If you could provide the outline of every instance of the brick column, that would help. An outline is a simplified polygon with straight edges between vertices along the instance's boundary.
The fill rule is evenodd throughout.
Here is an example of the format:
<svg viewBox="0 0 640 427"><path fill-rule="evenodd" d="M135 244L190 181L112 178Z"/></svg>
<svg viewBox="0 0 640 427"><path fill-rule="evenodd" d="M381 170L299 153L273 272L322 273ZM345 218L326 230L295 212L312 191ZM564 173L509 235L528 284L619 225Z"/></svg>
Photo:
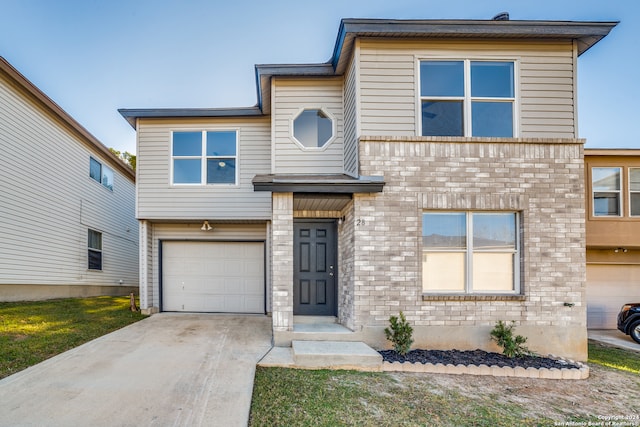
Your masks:
<svg viewBox="0 0 640 427"><path fill-rule="evenodd" d="M272 193L272 226L271 230L272 249L271 253L272 263L272 318L274 331L287 331L293 329L293 193Z"/></svg>

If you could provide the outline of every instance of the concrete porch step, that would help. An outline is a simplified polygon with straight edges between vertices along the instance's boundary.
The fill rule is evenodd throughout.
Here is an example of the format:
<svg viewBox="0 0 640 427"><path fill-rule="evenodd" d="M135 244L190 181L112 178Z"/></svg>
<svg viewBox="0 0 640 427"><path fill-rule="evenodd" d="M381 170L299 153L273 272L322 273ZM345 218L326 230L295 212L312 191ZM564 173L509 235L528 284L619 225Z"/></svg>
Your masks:
<svg viewBox="0 0 640 427"><path fill-rule="evenodd" d="M292 354L295 367L315 369L351 369L371 371L382 371L382 356L377 352L363 342L323 341L306 341L292 340Z"/></svg>
<svg viewBox="0 0 640 427"><path fill-rule="evenodd" d="M342 325L335 323L295 323L291 335L291 340L304 341L359 341L357 334Z"/></svg>
<svg viewBox="0 0 640 427"><path fill-rule="evenodd" d="M338 323L337 317L333 316L314 316L298 315L294 315L293 318L294 324L334 324Z"/></svg>

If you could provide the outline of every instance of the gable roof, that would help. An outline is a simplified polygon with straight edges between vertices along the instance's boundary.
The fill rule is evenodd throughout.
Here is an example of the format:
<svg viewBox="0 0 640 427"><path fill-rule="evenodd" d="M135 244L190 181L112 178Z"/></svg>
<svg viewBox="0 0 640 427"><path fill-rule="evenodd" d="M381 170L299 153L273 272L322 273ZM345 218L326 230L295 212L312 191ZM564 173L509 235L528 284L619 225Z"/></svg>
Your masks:
<svg viewBox="0 0 640 427"><path fill-rule="evenodd" d="M4 76L18 88L24 94L44 110L60 121L87 145L93 149L109 161L111 166L117 169L129 179L135 182L135 171L116 156L110 152L108 148L50 98L9 63L4 58L0 56L0 75Z"/></svg>
<svg viewBox="0 0 640 427"><path fill-rule="evenodd" d="M496 39L539 39L576 40L579 56L608 34L619 22L542 21L480 20L396 20L374 19L342 19L340 25L332 56L326 63L304 64L256 64L255 69L258 102L255 108L262 115L270 114L271 102L270 97L271 79L276 76L303 77L319 77L338 76L343 74L351 57L354 43L357 38L372 37L396 39L471 38ZM196 110L182 109L119 109L120 114L136 129L136 118L149 117L165 118L186 117L190 111L201 115L188 117L221 117L221 112L231 116L235 110L240 116L244 109L200 109Z"/></svg>

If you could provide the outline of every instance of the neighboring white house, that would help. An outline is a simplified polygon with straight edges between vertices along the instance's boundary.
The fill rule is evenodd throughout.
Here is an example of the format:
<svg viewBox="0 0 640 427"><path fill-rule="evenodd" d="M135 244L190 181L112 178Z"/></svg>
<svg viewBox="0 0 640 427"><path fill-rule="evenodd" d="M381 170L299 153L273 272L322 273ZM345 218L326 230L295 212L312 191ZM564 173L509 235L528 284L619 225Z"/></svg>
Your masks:
<svg viewBox="0 0 640 427"><path fill-rule="evenodd" d="M125 109L120 112L137 131L138 161L137 216L141 222L141 306L148 311L176 311L272 313L275 345L287 346L295 339L310 339L300 331L299 323L334 321L349 330L348 339L379 347L387 345L383 332L390 316L403 311L414 328L415 345L425 348L492 349L489 332L496 322L514 320L534 351L586 359L584 141L577 136L577 58L608 34L616 22L456 20L366 20L342 20L331 59L326 64L256 65L259 105L247 109Z"/></svg>
<svg viewBox="0 0 640 427"><path fill-rule="evenodd" d="M135 172L115 156L100 142L0 56L0 149L2 153L0 172L0 301L32 300L93 295L123 295L138 288L138 223L135 218Z"/></svg>

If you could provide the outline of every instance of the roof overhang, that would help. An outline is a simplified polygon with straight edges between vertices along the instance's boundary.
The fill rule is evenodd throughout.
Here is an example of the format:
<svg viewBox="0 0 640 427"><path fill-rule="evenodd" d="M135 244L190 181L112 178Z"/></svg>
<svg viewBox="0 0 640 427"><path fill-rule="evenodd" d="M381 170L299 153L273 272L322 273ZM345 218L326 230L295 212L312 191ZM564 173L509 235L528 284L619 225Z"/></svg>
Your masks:
<svg viewBox="0 0 640 427"><path fill-rule="evenodd" d="M254 191L288 192L299 193L349 194L360 193L373 193L382 192L385 183L382 177L360 177L356 178L342 174L329 175L315 174L265 174L255 176L252 182L254 186Z"/></svg>
<svg viewBox="0 0 640 427"><path fill-rule="evenodd" d="M135 130L137 127L137 119L146 118L204 118L227 117L247 117L264 116L258 107L243 107L241 108L181 108L151 109L118 109L118 111Z"/></svg>

